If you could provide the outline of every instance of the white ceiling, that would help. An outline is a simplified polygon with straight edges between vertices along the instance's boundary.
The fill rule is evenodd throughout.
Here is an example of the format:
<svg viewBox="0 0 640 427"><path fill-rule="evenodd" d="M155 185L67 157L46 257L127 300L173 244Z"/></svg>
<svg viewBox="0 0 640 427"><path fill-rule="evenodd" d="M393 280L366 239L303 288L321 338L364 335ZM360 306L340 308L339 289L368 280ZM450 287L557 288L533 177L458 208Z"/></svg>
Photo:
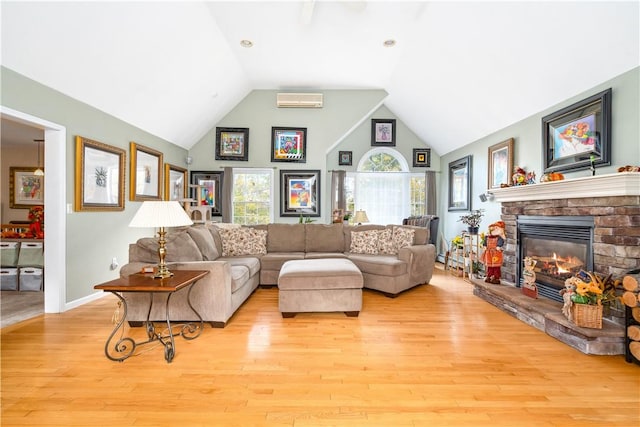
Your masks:
<svg viewBox="0 0 640 427"><path fill-rule="evenodd" d="M485 2L321 1L199 2L9 2L2 0L2 65L188 149L253 89L320 91L327 89L384 89L389 94L384 104L441 156L640 65L639 1L613 2ZM398 42L394 48L383 48L383 41L392 38ZM250 39L255 45L249 49L239 46L242 39Z"/></svg>

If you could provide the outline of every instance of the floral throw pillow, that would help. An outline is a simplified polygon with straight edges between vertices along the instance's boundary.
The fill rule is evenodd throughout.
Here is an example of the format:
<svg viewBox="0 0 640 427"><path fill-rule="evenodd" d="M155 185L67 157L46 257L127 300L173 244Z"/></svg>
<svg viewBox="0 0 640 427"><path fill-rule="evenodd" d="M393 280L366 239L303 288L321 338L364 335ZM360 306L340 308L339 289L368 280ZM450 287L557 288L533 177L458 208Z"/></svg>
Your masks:
<svg viewBox="0 0 640 427"><path fill-rule="evenodd" d="M407 228L399 227L393 227L393 233L392 238L394 247L397 253L398 250L403 247L412 246L414 238L415 230Z"/></svg>
<svg viewBox="0 0 640 427"><path fill-rule="evenodd" d="M366 254L377 254L378 252L379 241L378 234L379 236L378 230L366 230L368 231L351 232L351 242L350 251L351 253Z"/></svg>
<svg viewBox="0 0 640 427"><path fill-rule="evenodd" d="M218 229L222 242L222 256L260 255L263 255L267 253L266 249L267 231L244 227L238 228Z"/></svg>
<svg viewBox="0 0 640 427"><path fill-rule="evenodd" d="M394 255L398 252L396 247L394 246L394 242L392 238L392 229L388 228L383 230L378 230L378 235L379 243L378 252L381 254L389 254Z"/></svg>

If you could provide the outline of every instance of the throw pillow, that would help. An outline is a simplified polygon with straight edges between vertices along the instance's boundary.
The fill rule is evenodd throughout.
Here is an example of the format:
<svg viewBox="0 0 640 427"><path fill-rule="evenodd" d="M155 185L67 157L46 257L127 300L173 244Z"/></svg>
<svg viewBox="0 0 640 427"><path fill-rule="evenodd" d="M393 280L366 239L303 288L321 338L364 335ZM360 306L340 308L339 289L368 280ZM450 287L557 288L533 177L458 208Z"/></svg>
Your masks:
<svg viewBox="0 0 640 427"><path fill-rule="evenodd" d="M266 254L266 247L267 231L244 227L239 228L221 229L218 230L222 240L222 256L260 255Z"/></svg>
<svg viewBox="0 0 640 427"><path fill-rule="evenodd" d="M388 228L383 230L378 230L378 235L379 243L378 252L381 254L389 254L394 255L398 253L397 249L394 244L392 237L392 229Z"/></svg>
<svg viewBox="0 0 640 427"><path fill-rule="evenodd" d="M403 247L412 246L414 238L415 230L407 228L401 227L393 227L393 233L392 238L394 247L397 253L398 250Z"/></svg>
<svg viewBox="0 0 640 427"><path fill-rule="evenodd" d="M351 241L350 252L354 253L365 254L377 254L379 245L379 235L378 230L366 230L368 231L351 232Z"/></svg>

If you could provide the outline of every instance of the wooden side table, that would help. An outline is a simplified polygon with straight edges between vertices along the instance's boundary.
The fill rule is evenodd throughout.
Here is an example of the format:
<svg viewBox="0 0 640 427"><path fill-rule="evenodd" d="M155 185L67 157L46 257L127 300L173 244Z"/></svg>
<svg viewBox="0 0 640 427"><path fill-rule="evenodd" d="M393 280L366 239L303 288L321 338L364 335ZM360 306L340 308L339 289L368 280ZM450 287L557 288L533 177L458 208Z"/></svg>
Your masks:
<svg viewBox="0 0 640 427"><path fill-rule="evenodd" d="M199 324L192 322L185 323L177 335L181 335L184 339L191 340L196 338L201 334L204 324L202 318L193 306L190 299L191 291L195 282L208 274L208 271L175 270L173 277L158 279L154 278L152 274L145 274L139 273L107 282L94 286L95 289L113 293L120 301L123 307L123 314L108 338L105 347L105 356L111 360L122 362L134 353L136 346L149 343L157 340L164 345L165 353L165 358L168 363L172 361L175 354L175 344L169 312L170 297L178 290L188 287L187 303L200 320ZM133 338L124 336L125 322L127 315L127 302L119 292L147 292L150 296L150 305L145 324L148 338L146 341L136 342ZM167 293L166 308L166 323L168 331L166 335L156 331L154 322L150 321L150 316L153 303L153 297L155 293ZM121 337L111 348L111 343L119 329L123 328ZM111 353L110 348L114 350L115 356Z"/></svg>

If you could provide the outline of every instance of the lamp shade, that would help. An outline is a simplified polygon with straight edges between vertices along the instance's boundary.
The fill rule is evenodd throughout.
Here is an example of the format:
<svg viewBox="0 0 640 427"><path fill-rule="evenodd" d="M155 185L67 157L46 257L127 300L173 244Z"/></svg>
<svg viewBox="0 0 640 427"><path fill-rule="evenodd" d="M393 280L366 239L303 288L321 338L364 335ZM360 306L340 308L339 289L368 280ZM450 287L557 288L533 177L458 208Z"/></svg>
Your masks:
<svg viewBox="0 0 640 427"><path fill-rule="evenodd" d="M354 222L359 223L365 223L369 222L369 220L367 216L366 211L362 210L357 210L354 218Z"/></svg>
<svg viewBox="0 0 640 427"><path fill-rule="evenodd" d="M192 225L193 223L181 205L176 201L144 201L134 216L129 225L131 227L175 227Z"/></svg>

